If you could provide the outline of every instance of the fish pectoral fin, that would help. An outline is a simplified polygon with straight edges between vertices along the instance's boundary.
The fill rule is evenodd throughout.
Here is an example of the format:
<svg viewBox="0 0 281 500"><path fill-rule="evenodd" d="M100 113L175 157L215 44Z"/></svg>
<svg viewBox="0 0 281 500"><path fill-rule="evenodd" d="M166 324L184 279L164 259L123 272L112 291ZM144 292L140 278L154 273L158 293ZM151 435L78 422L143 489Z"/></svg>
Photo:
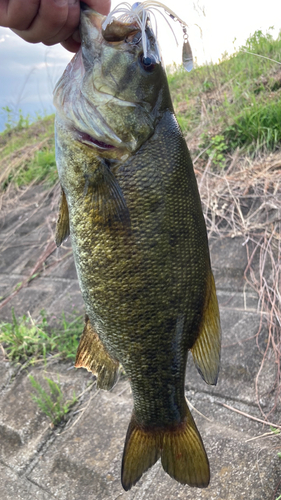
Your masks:
<svg viewBox="0 0 281 500"><path fill-rule="evenodd" d="M129 210L121 188L115 176L104 159L100 159L100 166L96 174L95 179L87 179L86 184L85 192L88 192L89 188L91 188L92 194L92 199L94 211L100 215L104 224L108 223L111 224L115 222L121 223L124 227L129 228L131 226Z"/></svg>
<svg viewBox="0 0 281 500"><path fill-rule="evenodd" d="M213 274L210 272L209 282L207 289L205 305L200 329L198 337L195 343L191 349L195 366L206 383L213 385L217 383L220 361L221 334L219 310Z"/></svg>
<svg viewBox="0 0 281 500"><path fill-rule="evenodd" d="M86 314L84 331L81 337L76 356L75 367L78 368L83 367L97 376L97 387L102 389L109 390L114 386L117 381L119 372L119 362L111 358L105 349L98 335L92 326L87 315Z"/></svg>
<svg viewBox="0 0 281 500"><path fill-rule="evenodd" d="M133 414L127 433L122 462L122 472L121 479L123 488L127 491L139 480L143 473L147 470L161 457L162 466L169 475L180 483L199 488L207 487L210 479L210 472L208 459L201 438L188 407L186 406L186 416L183 422L171 428L145 428L137 424Z"/></svg>
<svg viewBox="0 0 281 500"><path fill-rule="evenodd" d="M58 217L56 226L55 241L58 248L64 240L68 237L70 233L69 222L69 214L67 202L65 194L63 190L61 192L61 197Z"/></svg>

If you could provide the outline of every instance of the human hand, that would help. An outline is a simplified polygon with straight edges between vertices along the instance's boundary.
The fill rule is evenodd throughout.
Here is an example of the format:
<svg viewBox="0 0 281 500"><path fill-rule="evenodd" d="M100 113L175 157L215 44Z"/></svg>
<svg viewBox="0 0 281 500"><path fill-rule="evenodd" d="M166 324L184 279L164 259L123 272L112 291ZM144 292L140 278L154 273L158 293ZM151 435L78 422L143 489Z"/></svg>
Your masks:
<svg viewBox="0 0 281 500"><path fill-rule="evenodd" d="M46 45L53 45L60 42L66 49L72 52L76 52L80 46L80 39L78 27L80 16L80 4L79 0L0 0L0 26L11 28L17 34L25 40L31 43L35 43L42 42ZM111 4L111 0L84 0L89 7L105 15L109 13Z"/></svg>

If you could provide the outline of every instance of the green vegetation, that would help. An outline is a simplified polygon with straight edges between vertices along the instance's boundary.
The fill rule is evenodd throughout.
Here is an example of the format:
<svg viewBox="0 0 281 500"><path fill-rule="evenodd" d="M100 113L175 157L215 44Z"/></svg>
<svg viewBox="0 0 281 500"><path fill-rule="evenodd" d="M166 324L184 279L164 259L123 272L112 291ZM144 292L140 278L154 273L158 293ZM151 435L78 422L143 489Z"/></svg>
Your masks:
<svg viewBox="0 0 281 500"><path fill-rule="evenodd" d="M18 115L19 116L15 116L15 114L12 109L8 106L4 106L2 109L2 114L6 115L5 132L8 132L17 129L17 130L21 130L24 128L28 127L30 124L30 116L28 113L28 115L24 117L21 109L19 110ZM40 116L37 116L37 119L40 119Z"/></svg>
<svg viewBox="0 0 281 500"><path fill-rule="evenodd" d="M12 311L12 323L6 322L0 324L0 342L3 343L8 358L12 361L21 362L25 362L29 359L33 358L46 357L46 353L53 350L54 346L51 339L46 332L47 326L47 320L42 310L40 319L36 324L31 317L25 315L21 318L17 319L13 309Z"/></svg>
<svg viewBox="0 0 281 500"><path fill-rule="evenodd" d="M28 185L32 182L40 183L44 182L47 188L52 185L58 180L55 159L54 126L54 115L38 119L35 123L30 124L28 117L24 118L21 114L16 124L11 115L11 111L8 107L3 109L8 115L5 132L0 133L0 192L6 190L12 184L19 187Z"/></svg>
<svg viewBox="0 0 281 500"><path fill-rule="evenodd" d="M224 166L224 159L227 153L233 153L236 147L253 156L260 152L276 150L281 139L281 32L275 41L269 31L265 34L257 30L236 54L229 56L225 53L219 63L206 65L197 68L188 75L181 67L175 70L170 69L168 77L176 112L180 117L180 124L185 134L198 138L196 154L206 149L203 158L211 158L214 165Z"/></svg>
<svg viewBox="0 0 281 500"><path fill-rule="evenodd" d="M56 349L62 358L74 360L75 358L80 338L84 328L84 315L77 316L73 313L68 315L70 320L67 320L64 312L63 311L59 324L58 328L53 331L54 338L56 343Z"/></svg>
<svg viewBox="0 0 281 500"><path fill-rule="evenodd" d="M50 418L53 425L55 426L62 422L65 416L69 411L72 406L78 401L74 392L72 399L64 402L64 396L59 382L57 383L50 379L51 378L44 377L44 379L47 383L48 387L48 392L44 389L38 381L30 374L29 379L33 388L35 389L36 393L31 395L32 399L38 406L42 412Z"/></svg>
<svg viewBox="0 0 281 500"><path fill-rule="evenodd" d="M42 360L47 360L47 356L58 356L63 359L69 359L74 360L80 337L83 331L84 323L82 315L74 318L75 314L69 314L69 320L66 319L64 312L56 327L50 328L44 311L42 311L39 319L35 322L30 315L25 315L18 319L12 309L12 322L4 322L0 323L0 341L7 356L10 361L18 362L29 365Z"/></svg>
<svg viewBox="0 0 281 500"><path fill-rule="evenodd" d="M24 186L28 185L35 180L38 183L45 181L46 187L52 186L56 182L58 177L57 172L55 156L55 146L53 141L49 141L49 143L40 150L26 163L25 167L21 169L14 174L13 179L17 186Z"/></svg>
<svg viewBox="0 0 281 500"><path fill-rule="evenodd" d="M51 328L48 324L45 312L41 311L40 318L35 322L29 314L18 319L12 309L12 322L4 322L0 323L0 344L9 361L19 363L25 368L41 361L45 363L54 358L74 360L80 337L84 327L83 316L78 316L73 319L74 314L68 314L69 319L65 319L67 314L63 313L57 327ZM57 383L49 378L43 377L47 386L47 390L30 374L29 379L36 393L32 394L32 398L37 404L41 411L50 418L53 425L55 426L62 422L72 406L78 401L74 393L71 400L65 400L59 381Z"/></svg>

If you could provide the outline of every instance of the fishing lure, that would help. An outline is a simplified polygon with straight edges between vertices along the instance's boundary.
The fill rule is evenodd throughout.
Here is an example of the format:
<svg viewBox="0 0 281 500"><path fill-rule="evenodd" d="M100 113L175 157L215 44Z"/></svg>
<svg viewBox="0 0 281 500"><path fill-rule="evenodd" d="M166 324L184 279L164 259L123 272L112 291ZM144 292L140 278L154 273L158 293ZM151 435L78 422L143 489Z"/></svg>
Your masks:
<svg viewBox="0 0 281 500"><path fill-rule="evenodd" d="M165 14L175 21L180 23L183 31L183 38L182 61L184 67L189 73L193 67L193 59L191 47L188 39L187 28L187 24L181 19L169 8L160 2L156 1L146 0L143 2L136 2L131 6L128 2L123 2L117 5L107 16L102 26L105 31L107 26L113 22L114 18L123 23L137 23L141 30L142 42L144 57L145 58L149 57L149 46L146 31L147 22L150 21L150 14L154 20L156 41L157 39L157 22L156 17L153 11L154 10L161 14L167 23L173 34L178 45L177 39L173 29L167 18L161 11L160 8L164 9Z"/></svg>

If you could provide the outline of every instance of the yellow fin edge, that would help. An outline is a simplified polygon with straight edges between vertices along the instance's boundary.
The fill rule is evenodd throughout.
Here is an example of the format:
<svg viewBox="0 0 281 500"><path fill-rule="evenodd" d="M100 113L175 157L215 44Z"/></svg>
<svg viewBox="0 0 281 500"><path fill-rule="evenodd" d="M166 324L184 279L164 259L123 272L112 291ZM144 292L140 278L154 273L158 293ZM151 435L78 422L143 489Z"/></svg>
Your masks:
<svg viewBox="0 0 281 500"><path fill-rule="evenodd" d="M172 428L144 428L137 423L133 414L128 430L123 454L121 480L123 488L127 491L139 480L143 473L149 469L161 456L161 460L163 468L170 476L179 482L194 487L203 488L208 486L210 479L210 474L209 463L203 443L192 416L187 406L186 417L183 422Z"/></svg>
<svg viewBox="0 0 281 500"><path fill-rule="evenodd" d="M212 272L210 272L207 289L205 305L199 334L197 339L191 350L194 362L198 371L206 383L212 385L216 385L219 372L220 359L221 339L221 332L219 310L214 279Z"/></svg>
<svg viewBox="0 0 281 500"><path fill-rule="evenodd" d="M108 390L112 388L118 380L119 370L119 362L111 357L107 352L94 328L93 328L87 315L85 316L85 325L77 351L75 365L76 368L85 368L97 376L97 387L103 389Z"/></svg>

